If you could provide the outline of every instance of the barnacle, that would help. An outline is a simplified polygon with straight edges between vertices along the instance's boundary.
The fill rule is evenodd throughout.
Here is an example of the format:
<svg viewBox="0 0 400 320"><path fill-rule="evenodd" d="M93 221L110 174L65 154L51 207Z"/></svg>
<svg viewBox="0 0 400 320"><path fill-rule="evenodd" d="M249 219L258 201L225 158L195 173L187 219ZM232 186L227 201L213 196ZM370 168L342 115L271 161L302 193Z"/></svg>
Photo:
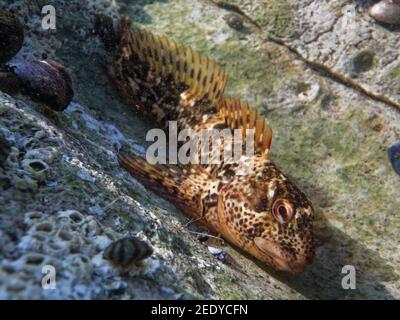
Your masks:
<svg viewBox="0 0 400 320"><path fill-rule="evenodd" d="M58 150L56 148L49 146L46 147L31 149L27 151L24 158L27 159L37 159L46 162L47 164L51 164L54 161L58 154Z"/></svg>
<svg viewBox="0 0 400 320"><path fill-rule="evenodd" d="M36 211L31 211L33 212L28 212L25 214L24 221L25 224L30 226L34 224L43 218L43 213Z"/></svg>
<svg viewBox="0 0 400 320"><path fill-rule="evenodd" d="M79 211L73 210L65 210L67 211L62 211L58 212L57 217L57 221L60 222L74 226L77 225L81 225L84 221L84 217Z"/></svg>
<svg viewBox="0 0 400 320"><path fill-rule="evenodd" d="M36 159L24 159L21 163L21 165L23 169L27 174L28 175L35 180L38 181L42 182L46 179L49 168L49 167L44 161Z"/></svg>

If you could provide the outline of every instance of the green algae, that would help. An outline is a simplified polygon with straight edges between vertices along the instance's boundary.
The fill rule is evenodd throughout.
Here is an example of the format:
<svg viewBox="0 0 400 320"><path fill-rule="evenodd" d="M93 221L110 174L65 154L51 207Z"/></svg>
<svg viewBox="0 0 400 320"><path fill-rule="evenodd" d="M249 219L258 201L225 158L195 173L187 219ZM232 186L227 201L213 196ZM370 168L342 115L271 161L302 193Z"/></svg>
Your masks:
<svg viewBox="0 0 400 320"><path fill-rule="evenodd" d="M400 65L397 66L390 70L389 75L390 78L396 78L400 77Z"/></svg>
<svg viewBox="0 0 400 320"><path fill-rule="evenodd" d="M262 28L267 30L276 36L282 37L290 34L294 29L294 11L291 2L287 0L277 1L255 1L233 0L226 0L224 1L213 1L219 5L219 6L233 11L232 8L236 8L235 12L242 12L259 26Z"/></svg>
<svg viewBox="0 0 400 320"><path fill-rule="evenodd" d="M400 188L400 182L395 173L391 170L386 155L386 150L380 145L379 138L374 135L370 119L360 113L356 115L350 111L333 119L325 112L298 114L291 112L280 112L276 111L268 115L271 124L275 131L275 139L271 152L271 157L290 175L296 178L301 178L301 183L311 184L310 191L320 188L323 189L326 197L333 199L334 207L330 209L337 213L337 219L346 221L347 225L356 228L359 232L354 236L368 242L376 238L376 232L367 225L381 225L385 231L382 237L390 240L400 228L400 223L393 220L391 224L384 223L386 218L393 216L400 206L400 198L395 196L395 190ZM314 203L318 206L319 202L316 198Z"/></svg>
<svg viewBox="0 0 400 320"><path fill-rule="evenodd" d="M291 4L287 1L271 1L271 8L270 13L272 20L273 26L270 32L277 36L282 37L290 34L294 27L294 15L293 10ZM268 22L268 17L265 18L266 22Z"/></svg>

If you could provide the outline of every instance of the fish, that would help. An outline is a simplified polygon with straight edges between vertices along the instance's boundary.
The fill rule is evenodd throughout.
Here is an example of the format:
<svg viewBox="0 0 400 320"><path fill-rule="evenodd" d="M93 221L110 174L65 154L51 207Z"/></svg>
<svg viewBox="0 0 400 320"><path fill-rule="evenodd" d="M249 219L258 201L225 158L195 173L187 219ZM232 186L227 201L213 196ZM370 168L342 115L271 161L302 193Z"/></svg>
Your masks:
<svg viewBox="0 0 400 320"><path fill-rule="evenodd" d="M120 165L149 190L169 201L184 213L227 241L263 263L277 270L295 273L303 272L315 259L314 235L313 231L314 211L312 203L293 181L278 168L268 155L272 140L272 130L265 118L245 101L225 95L228 76L222 65L205 55L162 35L156 35L144 29L133 28L130 20L124 19L115 22L103 16L96 21L95 32L103 42L112 62L107 64L108 74L116 89L126 103L149 117L160 127L166 129L168 121L177 121L179 130L189 128L197 133L205 129L254 129L254 153L251 159L243 155L238 161L201 164L150 164L143 156L120 150L117 154ZM220 143L221 149L225 147L225 143ZM228 145L235 142L228 140Z"/></svg>

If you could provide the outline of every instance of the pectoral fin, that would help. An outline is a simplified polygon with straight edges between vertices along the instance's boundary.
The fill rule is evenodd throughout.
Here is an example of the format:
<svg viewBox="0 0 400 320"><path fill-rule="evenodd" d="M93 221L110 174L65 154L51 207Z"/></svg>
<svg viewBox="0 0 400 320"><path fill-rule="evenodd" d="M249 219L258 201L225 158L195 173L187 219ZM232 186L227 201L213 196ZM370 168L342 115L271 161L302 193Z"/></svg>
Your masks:
<svg viewBox="0 0 400 320"><path fill-rule="evenodd" d="M191 216L198 218L202 216L201 197L204 186L203 181L207 181L208 177L208 173L203 170L199 167L192 167L182 168L177 166L157 164L153 165L147 162L145 158L138 156L130 156L119 153L117 156L120 164L125 169L148 189L174 204L175 206Z"/></svg>

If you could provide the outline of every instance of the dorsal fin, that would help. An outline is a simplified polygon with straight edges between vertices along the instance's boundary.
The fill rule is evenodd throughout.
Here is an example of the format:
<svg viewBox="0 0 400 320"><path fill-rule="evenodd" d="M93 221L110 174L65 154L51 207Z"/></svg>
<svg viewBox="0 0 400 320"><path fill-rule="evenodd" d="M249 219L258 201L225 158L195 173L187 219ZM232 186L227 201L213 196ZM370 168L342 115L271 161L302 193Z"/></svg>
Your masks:
<svg viewBox="0 0 400 320"><path fill-rule="evenodd" d="M272 139L272 130L263 116L259 115L256 109L249 106L249 104L238 99L227 97L221 97L218 107L221 114L225 119L226 123L230 128L235 129L242 128L245 135L246 129L255 129L254 136L255 141L254 146L255 150L268 155Z"/></svg>
<svg viewBox="0 0 400 320"><path fill-rule="evenodd" d="M227 80L226 74L222 66L207 57L207 56L195 51L191 47L186 47L164 36L155 35L145 30L130 30L126 36L127 44L129 49L137 54L140 60L149 64L154 72L163 76L172 75L176 82L180 82L186 84L189 88L191 95L199 99L206 97L215 105L217 105L224 92L226 86Z"/></svg>

